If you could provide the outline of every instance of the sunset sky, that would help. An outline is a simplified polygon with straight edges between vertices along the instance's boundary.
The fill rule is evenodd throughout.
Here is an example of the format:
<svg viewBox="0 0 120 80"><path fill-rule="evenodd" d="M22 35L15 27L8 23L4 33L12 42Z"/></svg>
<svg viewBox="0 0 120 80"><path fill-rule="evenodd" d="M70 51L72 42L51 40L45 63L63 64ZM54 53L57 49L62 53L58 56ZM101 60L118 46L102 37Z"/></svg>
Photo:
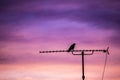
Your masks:
<svg viewBox="0 0 120 80"><path fill-rule="evenodd" d="M65 53L41 54L40 55L39 51L50 50L67 50L72 43L76 43L75 49L106 49L109 45L110 49L110 54L108 57L104 80L120 80L120 23L120 0L0 0L0 80L81 80L82 73L81 75L82 68L81 63L81 56L75 56L70 53L65 52ZM89 56L85 56L85 76L86 76L85 80L101 80L105 57L106 53L95 53Z"/></svg>

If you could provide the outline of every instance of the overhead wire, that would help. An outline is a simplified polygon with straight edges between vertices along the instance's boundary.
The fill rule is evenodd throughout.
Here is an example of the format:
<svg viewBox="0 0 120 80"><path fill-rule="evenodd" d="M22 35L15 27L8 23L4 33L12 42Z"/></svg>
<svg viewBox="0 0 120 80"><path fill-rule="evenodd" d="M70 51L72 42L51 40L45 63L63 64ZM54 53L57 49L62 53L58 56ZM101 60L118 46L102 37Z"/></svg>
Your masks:
<svg viewBox="0 0 120 80"><path fill-rule="evenodd" d="M105 72L107 61L108 57L107 59L108 55L107 53L106 53L104 65L102 75L102 80L104 79Z"/></svg>

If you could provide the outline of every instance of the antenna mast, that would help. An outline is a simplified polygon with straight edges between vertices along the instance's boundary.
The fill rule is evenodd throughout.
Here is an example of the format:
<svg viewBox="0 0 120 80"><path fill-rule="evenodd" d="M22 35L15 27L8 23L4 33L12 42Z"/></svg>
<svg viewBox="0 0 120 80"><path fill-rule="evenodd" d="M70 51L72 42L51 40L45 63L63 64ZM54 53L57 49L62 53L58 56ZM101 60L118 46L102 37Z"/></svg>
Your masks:
<svg viewBox="0 0 120 80"><path fill-rule="evenodd" d="M97 49L93 49L85 50L86 49L80 50L73 50L69 51L70 52L72 52L73 55L78 55L82 55L82 80L85 80L84 69L84 55L93 55L94 52L102 52L107 54L105 55L109 55L109 50L108 52L109 48L108 46L107 49L99 49L95 50ZM50 51L39 51L39 53L51 53L64 52L68 52L68 51L68 50L54 50ZM81 52L80 54L76 53L78 54L74 53L75 52ZM86 54L85 52L92 52L88 54L89 53Z"/></svg>

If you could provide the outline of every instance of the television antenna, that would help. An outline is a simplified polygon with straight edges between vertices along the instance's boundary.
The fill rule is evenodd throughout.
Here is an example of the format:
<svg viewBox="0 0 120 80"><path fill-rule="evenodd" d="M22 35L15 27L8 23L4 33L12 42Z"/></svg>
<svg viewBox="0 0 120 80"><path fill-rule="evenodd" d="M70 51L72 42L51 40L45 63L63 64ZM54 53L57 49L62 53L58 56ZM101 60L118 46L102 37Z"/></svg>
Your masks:
<svg viewBox="0 0 120 80"><path fill-rule="evenodd" d="M101 52L106 53L106 57L103 71L102 76L102 80L103 80L104 76L105 69L107 60L107 55L109 55L109 50L108 52L109 48L108 46L107 49L84 49L78 50L74 50L75 44L74 42L69 48L68 50L59 50L45 51L39 51L39 53L52 53L65 52L72 52L72 55L81 55L82 57L82 80L85 80L84 67L84 55L93 55L95 51L96 52ZM82 52L80 54L76 53L73 52ZM86 52L92 52L90 53L84 53Z"/></svg>

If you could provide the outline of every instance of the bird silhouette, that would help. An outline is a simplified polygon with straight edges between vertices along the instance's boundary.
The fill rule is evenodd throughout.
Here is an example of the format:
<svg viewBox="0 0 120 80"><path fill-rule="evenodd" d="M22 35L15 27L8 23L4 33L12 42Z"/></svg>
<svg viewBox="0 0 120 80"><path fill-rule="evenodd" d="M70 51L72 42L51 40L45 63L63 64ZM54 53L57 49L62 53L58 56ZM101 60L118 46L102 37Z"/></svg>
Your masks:
<svg viewBox="0 0 120 80"><path fill-rule="evenodd" d="M75 46L75 43L73 43L69 48L67 51L68 52L73 51Z"/></svg>

